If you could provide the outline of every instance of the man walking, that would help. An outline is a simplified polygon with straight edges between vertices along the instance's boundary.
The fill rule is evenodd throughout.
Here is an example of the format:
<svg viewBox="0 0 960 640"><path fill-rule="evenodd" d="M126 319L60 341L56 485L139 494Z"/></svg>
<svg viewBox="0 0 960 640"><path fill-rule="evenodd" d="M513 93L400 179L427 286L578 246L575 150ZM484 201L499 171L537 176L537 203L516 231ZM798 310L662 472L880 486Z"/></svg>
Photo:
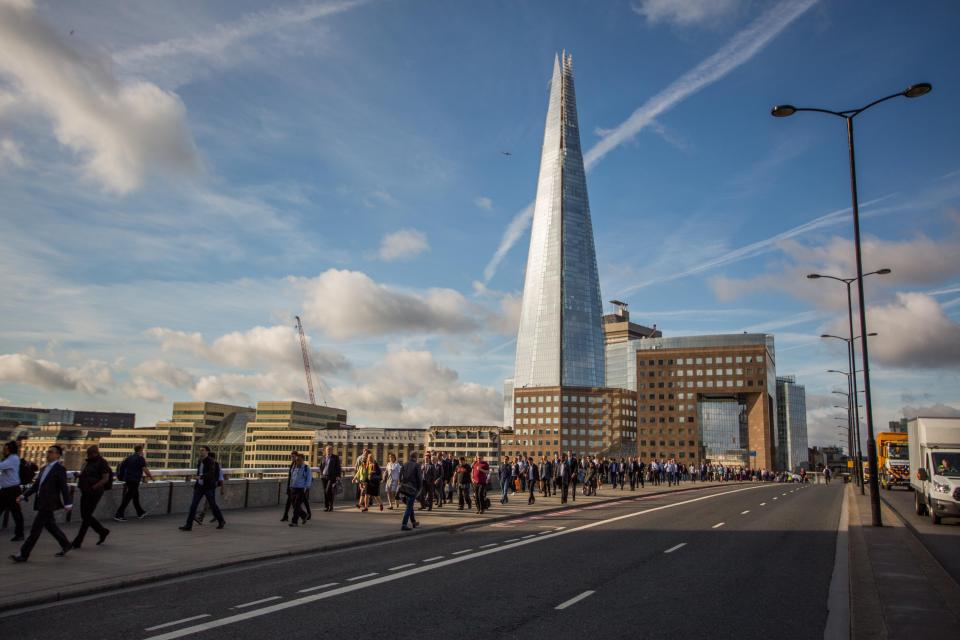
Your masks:
<svg viewBox="0 0 960 640"><path fill-rule="evenodd" d="M466 461L466 457L461 457L455 471L454 479L458 489L459 506L459 510L463 510L465 505L469 511L472 507L470 495L471 473L470 465Z"/></svg>
<svg viewBox="0 0 960 640"><path fill-rule="evenodd" d="M291 482L293 471L296 465L299 453L296 449L291 452L291 461L288 470L288 474L286 492L287 497L281 522L286 522L289 518L289 512L293 503L293 495L291 487Z"/></svg>
<svg viewBox="0 0 960 640"><path fill-rule="evenodd" d="M418 525L414 510L414 503L420 492L422 483L421 468L417 461L417 452L410 452L408 460L401 468L399 478L399 495L405 502L405 510L402 519L401 530L409 532L408 521L415 529Z"/></svg>
<svg viewBox="0 0 960 640"><path fill-rule="evenodd" d="M35 516L30 533L21 548L19 554L11 555L13 562L26 562L44 528L56 539L62 549L55 556L64 557L70 549L70 542L57 525L55 519L55 512L62 508L69 512L73 506L71 502L66 471L61 461L62 449L59 445L52 445L46 452L47 463L40 472L38 477L26 492L16 498L18 502L27 501L32 494L37 496L34 504Z"/></svg>
<svg viewBox="0 0 960 640"><path fill-rule="evenodd" d="M123 460L117 470L116 477L124 483L123 497L114 519L121 522L126 521L125 512L127 505L132 501L138 518L142 519L149 514L141 506L139 498L139 487L144 478L151 480L153 479L144 457L142 445L135 445L133 453Z"/></svg>
<svg viewBox="0 0 960 640"><path fill-rule="evenodd" d="M535 491L537 487L539 476L539 469L532 456L528 458L528 471L527 484L529 489L528 504L529 505L535 504Z"/></svg>
<svg viewBox="0 0 960 640"><path fill-rule="evenodd" d="M332 512L334 508L334 498L336 489L336 485L342 475L342 470L339 458L333 451L332 445L325 448L325 455L322 461L320 474L322 487L324 492L324 512Z"/></svg>
<svg viewBox="0 0 960 640"><path fill-rule="evenodd" d="M421 503L420 510L426 509L431 512L436 496L437 467L433 463L432 458L432 454L428 452L421 467L421 477L422 481L420 503Z"/></svg>
<svg viewBox="0 0 960 640"><path fill-rule="evenodd" d="M570 494L572 501L576 501L577 486L579 479L579 474L580 464L577 458L573 454L572 452L568 452L568 458L570 470L570 481L572 490Z"/></svg>
<svg viewBox="0 0 960 640"><path fill-rule="evenodd" d="M99 538L96 544L100 545L105 541L110 532L94 516L95 510L105 491L111 485L112 471L109 465L100 454L98 446L92 445L87 448L87 458L81 470L78 482L78 487L81 493L81 503L80 507L82 522L77 534L72 543L73 549L80 549L88 528L92 528Z"/></svg>
<svg viewBox="0 0 960 640"><path fill-rule="evenodd" d="M0 461L0 510L5 516L9 513L13 516L15 527L15 534L12 541L22 541L24 536L24 523L21 510L17 499L21 494L21 472L22 464L19 455L19 446L17 441L12 440L3 445L3 457Z"/></svg>
<svg viewBox="0 0 960 640"><path fill-rule="evenodd" d="M503 463L499 466L498 473L501 489L501 495L500 504L508 504L508 498L513 481L513 466L510 461L509 457L504 457Z"/></svg>
<svg viewBox="0 0 960 640"><path fill-rule="evenodd" d="M561 504L567 504L570 480L570 462L564 453L558 465L558 469L561 492Z"/></svg>
<svg viewBox="0 0 960 640"><path fill-rule="evenodd" d="M478 454L471 468L471 479L473 484L474 496L476 502L478 514L483 514L486 509L486 486L489 473L489 463L485 462L483 454Z"/></svg>
<svg viewBox="0 0 960 640"><path fill-rule="evenodd" d="M294 458L294 463L290 473L290 488L293 501L293 519L288 526L297 527L300 521L305 523L307 518L307 514L303 507L306 496L306 492L312 484L312 472L309 466L304 463L304 456L298 453Z"/></svg>
<svg viewBox="0 0 960 640"><path fill-rule="evenodd" d="M186 524L180 527L180 531L191 531L196 515L197 509L201 500L206 499L218 524L217 529L222 529L225 525L225 521L216 502L216 489L220 473L220 466L210 455L210 449L203 445L200 449L193 497Z"/></svg>

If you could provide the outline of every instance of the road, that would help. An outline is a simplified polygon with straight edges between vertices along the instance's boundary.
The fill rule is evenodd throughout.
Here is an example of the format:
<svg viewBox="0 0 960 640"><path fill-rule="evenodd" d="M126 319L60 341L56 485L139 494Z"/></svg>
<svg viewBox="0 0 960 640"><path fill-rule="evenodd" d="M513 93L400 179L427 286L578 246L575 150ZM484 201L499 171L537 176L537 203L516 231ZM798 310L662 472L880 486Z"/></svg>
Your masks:
<svg viewBox="0 0 960 640"><path fill-rule="evenodd" d="M840 483L831 486L769 485L732 486L681 494L632 499L504 523L463 528L454 532L398 534L396 541L329 553L301 556L225 569L135 588L7 613L0 617L4 639L106 638L207 639L388 636L394 638L442 634L462 639L512 637L621 637L650 638L715 636L745 638L822 638L827 615L827 595L834 563L837 525L842 497Z"/></svg>
<svg viewBox="0 0 960 640"><path fill-rule="evenodd" d="M881 491L881 495L898 513L902 517L910 524L922 542L944 568L956 581L960 584L960 519L952 518L944 518L940 525L933 525L928 517L915 515L914 492L904 489L894 489L889 491Z"/></svg>

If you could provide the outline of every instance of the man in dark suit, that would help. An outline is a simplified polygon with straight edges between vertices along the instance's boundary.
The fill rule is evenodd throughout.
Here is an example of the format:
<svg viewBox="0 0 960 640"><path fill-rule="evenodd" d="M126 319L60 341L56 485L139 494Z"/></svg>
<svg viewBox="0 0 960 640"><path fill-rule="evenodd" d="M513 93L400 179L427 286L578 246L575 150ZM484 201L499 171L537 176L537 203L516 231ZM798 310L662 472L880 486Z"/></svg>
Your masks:
<svg viewBox="0 0 960 640"><path fill-rule="evenodd" d="M37 494L33 509L37 512L29 535L18 554L10 556L14 562L26 562L44 527L50 532L62 548L55 556L64 557L70 549L70 542L57 525L55 519L55 512L62 508L68 511L72 509L66 471L61 461L62 449L59 445L52 445L46 452L47 463L40 471L37 478L27 491L17 498L18 503L27 500L30 496Z"/></svg>
<svg viewBox="0 0 960 640"><path fill-rule="evenodd" d="M337 482L340 478L342 474L342 470L339 458L333 451L333 446L327 446L325 450L325 455L321 462L320 473L321 481L324 493L324 511L332 512L334 509L333 505Z"/></svg>
<svg viewBox="0 0 960 640"><path fill-rule="evenodd" d="M218 522L217 529L223 529L225 521L216 502L216 489L219 481L220 471L219 465L211 455L208 446L201 446L200 448L194 492L190 510L185 525L179 528L183 531L191 531L199 504L205 498L210 507L215 518Z"/></svg>
<svg viewBox="0 0 960 640"><path fill-rule="evenodd" d="M87 458L81 470L78 482L78 487L81 492L81 502L80 507L82 522L79 530L71 545L75 549L80 549L88 528L92 528L99 536L97 545L103 544L110 532L96 518L94 514L96 508L111 480L112 473L109 465L101 455L97 445L92 445L87 448Z"/></svg>

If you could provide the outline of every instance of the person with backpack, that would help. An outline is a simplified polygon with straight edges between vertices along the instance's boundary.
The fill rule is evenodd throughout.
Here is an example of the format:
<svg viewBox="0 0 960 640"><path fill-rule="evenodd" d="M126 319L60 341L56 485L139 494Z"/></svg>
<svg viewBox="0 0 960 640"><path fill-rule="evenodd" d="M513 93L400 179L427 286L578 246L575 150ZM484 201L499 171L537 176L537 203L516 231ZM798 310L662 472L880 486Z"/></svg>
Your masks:
<svg viewBox="0 0 960 640"><path fill-rule="evenodd" d="M218 523L217 530L225 527L225 521L216 501L216 488L220 473L220 466L210 454L210 448L202 445L200 448L194 487L194 493L187 519L185 525L180 527L180 531L191 531L199 504L205 497Z"/></svg>
<svg viewBox="0 0 960 640"><path fill-rule="evenodd" d="M15 533L12 542L22 541L24 537L24 521L17 498L22 493L21 485L26 483L23 479L29 475L27 482L32 481L33 472L30 471L29 465L19 457L19 444L13 440L3 445L3 458L0 462L0 511L5 515L10 512L13 516L15 527Z"/></svg>
<svg viewBox="0 0 960 640"><path fill-rule="evenodd" d="M101 545L106 539L110 532L94 516L97 505L103 496L105 491L112 487L113 472L110 466L100 454L98 446L92 445L87 448L87 457L81 469L78 481L78 487L81 493L81 525L72 543L73 549L80 549L88 528L92 528L97 533L99 538L96 544Z"/></svg>
<svg viewBox="0 0 960 640"><path fill-rule="evenodd" d="M219 473L217 485L221 497L223 497L225 493L224 489L225 475L222 468L218 464L219 469ZM206 517L206 513L210 503L205 502L203 506L200 510L195 519L196 524L201 526ZM211 451L208 455L215 460L215 454ZM307 507L307 519L310 519L309 511L309 507Z"/></svg>
<svg viewBox="0 0 960 640"><path fill-rule="evenodd" d="M123 460L118 467L116 474L117 479L124 483L123 497L113 520L120 522L126 521L125 512L128 505L132 500L138 519L146 517L149 513L141 507L139 496L139 487L142 482L153 479L152 475L149 470L143 452L143 445L134 445L134 452Z"/></svg>

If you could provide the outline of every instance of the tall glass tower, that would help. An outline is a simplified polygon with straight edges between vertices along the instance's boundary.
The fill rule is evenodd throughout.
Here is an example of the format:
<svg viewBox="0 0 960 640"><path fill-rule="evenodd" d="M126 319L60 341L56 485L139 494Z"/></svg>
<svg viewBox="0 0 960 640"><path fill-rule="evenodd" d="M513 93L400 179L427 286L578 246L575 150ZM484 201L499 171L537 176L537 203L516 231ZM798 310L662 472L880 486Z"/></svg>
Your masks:
<svg viewBox="0 0 960 640"><path fill-rule="evenodd" d="M564 53L555 60L550 92L527 264L517 345L514 388L559 386L604 387L605 372L602 309L595 249L580 141L571 55Z"/></svg>

